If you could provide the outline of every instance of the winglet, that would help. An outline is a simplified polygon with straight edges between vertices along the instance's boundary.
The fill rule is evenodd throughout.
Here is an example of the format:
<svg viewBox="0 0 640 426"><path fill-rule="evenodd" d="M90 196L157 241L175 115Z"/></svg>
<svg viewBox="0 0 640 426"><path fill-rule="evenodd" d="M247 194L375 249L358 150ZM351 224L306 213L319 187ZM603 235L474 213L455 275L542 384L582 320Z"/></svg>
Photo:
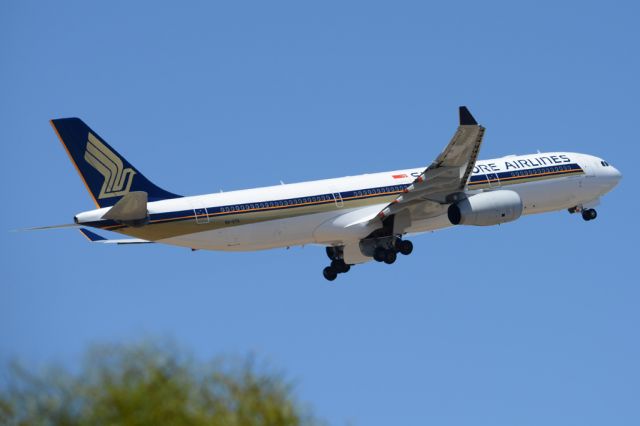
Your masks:
<svg viewBox="0 0 640 426"><path fill-rule="evenodd" d="M78 230L91 242L104 241L107 239L85 228L82 228Z"/></svg>
<svg viewBox="0 0 640 426"><path fill-rule="evenodd" d="M478 123L469 111L466 106L459 106L459 111L460 125L477 125Z"/></svg>

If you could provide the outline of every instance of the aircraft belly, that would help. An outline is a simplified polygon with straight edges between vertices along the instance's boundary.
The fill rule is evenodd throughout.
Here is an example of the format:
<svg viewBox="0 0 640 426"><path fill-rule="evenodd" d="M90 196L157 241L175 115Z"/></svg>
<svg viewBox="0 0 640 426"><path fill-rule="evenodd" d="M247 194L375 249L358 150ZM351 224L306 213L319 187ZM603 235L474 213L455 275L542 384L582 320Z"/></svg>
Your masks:
<svg viewBox="0 0 640 426"><path fill-rule="evenodd" d="M566 177L549 181L532 182L519 184L503 188L513 190L519 194L523 203L523 215L559 210L575 205L576 200L579 198L579 183L580 177Z"/></svg>
<svg viewBox="0 0 640 426"><path fill-rule="evenodd" d="M426 232L432 231L449 227L453 226L449 220L447 214L437 216L430 218L421 220L413 221L410 227L404 231L408 234Z"/></svg>
<svg viewBox="0 0 640 426"><path fill-rule="evenodd" d="M333 211L321 213L310 214L283 219L273 220L193 233L160 240L158 242L197 249L231 251L250 251L309 244L314 243L313 232L316 227L335 216L343 211Z"/></svg>

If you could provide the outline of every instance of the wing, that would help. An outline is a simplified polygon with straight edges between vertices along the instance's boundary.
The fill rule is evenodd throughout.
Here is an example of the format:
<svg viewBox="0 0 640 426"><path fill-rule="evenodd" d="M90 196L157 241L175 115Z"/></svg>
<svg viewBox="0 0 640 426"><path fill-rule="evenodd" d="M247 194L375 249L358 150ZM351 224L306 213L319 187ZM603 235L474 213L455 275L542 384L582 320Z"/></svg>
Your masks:
<svg viewBox="0 0 640 426"><path fill-rule="evenodd" d="M123 245L126 244L146 244L153 243L153 241L132 238L122 239L107 239L85 228L81 228L79 231L92 243L113 244Z"/></svg>
<svg viewBox="0 0 640 426"><path fill-rule="evenodd" d="M454 201L465 187L475 164L483 137L485 128L479 125L466 107L462 106L459 108L460 124L451 140L444 150L426 170L396 199L388 205L378 214L377 219L383 219L408 209L412 220L426 219L442 213L446 205Z"/></svg>

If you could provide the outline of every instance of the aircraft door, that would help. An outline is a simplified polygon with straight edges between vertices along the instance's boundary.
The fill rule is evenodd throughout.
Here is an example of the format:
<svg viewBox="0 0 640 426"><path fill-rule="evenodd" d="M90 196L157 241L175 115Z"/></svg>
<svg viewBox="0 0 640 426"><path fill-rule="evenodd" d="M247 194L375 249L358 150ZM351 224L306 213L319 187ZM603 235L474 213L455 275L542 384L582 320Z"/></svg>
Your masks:
<svg viewBox="0 0 640 426"><path fill-rule="evenodd" d="M488 172L490 173L485 173L486 178L488 182L489 187L494 188L494 187L498 187L500 186L500 182L497 173L493 172Z"/></svg>
<svg viewBox="0 0 640 426"><path fill-rule="evenodd" d="M580 164L584 170L587 177L591 178L595 176L595 168L594 161L588 158L586 159L585 159L584 163Z"/></svg>
<svg viewBox="0 0 640 426"><path fill-rule="evenodd" d="M206 207L199 207L193 206L192 205L196 224L204 224L209 223L210 219L209 218L208 211Z"/></svg>
<svg viewBox="0 0 640 426"><path fill-rule="evenodd" d="M339 208L343 207L344 203L340 193L338 192L336 192L332 194L337 208Z"/></svg>
<svg viewBox="0 0 640 426"><path fill-rule="evenodd" d="M577 182L579 188L585 188L587 189L591 187L593 182L593 178L595 177L595 170L596 166L592 160L587 158L582 161L579 161L578 163L585 173L585 176L578 176Z"/></svg>

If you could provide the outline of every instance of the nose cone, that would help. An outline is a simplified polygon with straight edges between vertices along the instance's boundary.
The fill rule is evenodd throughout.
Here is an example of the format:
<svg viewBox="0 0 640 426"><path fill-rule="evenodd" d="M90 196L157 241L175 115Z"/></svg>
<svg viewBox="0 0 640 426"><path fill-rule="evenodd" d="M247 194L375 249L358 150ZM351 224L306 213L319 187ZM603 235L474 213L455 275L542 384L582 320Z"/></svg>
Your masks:
<svg viewBox="0 0 640 426"><path fill-rule="evenodd" d="M622 173L619 172L621 171L612 166L608 166L611 170L611 179L615 180L616 181L616 185L622 178Z"/></svg>
<svg viewBox="0 0 640 426"><path fill-rule="evenodd" d="M622 175L620 171L614 167L609 165L602 170L602 177L606 183L606 185L612 188L618 184L622 177Z"/></svg>

